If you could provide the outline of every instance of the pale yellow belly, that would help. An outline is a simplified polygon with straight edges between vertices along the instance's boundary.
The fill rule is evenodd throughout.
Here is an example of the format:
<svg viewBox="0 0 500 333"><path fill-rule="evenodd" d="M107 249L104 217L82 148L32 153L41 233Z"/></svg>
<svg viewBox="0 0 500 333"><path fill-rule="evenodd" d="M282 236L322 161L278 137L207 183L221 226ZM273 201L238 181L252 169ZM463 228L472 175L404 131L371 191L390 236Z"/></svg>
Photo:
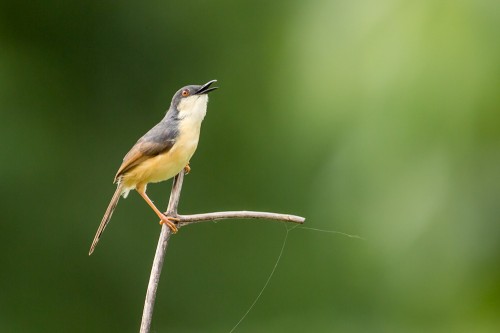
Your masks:
<svg viewBox="0 0 500 333"><path fill-rule="evenodd" d="M160 182L171 178L180 172L188 163L195 151L197 146L197 140L181 141L176 143L172 149L166 153L150 158L142 162L137 166L125 174L121 179L121 183L126 190L134 189L139 186L144 186L150 183Z"/></svg>

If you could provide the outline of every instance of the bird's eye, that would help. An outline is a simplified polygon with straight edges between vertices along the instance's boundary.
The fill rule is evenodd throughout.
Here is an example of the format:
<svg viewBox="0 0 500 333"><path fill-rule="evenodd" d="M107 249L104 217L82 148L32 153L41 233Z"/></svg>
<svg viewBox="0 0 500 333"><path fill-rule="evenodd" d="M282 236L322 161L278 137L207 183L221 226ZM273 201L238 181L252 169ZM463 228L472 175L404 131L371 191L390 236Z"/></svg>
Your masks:
<svg viewBox="0 0 500 333"><path fill-rule="evenodd" d="M186 89L182 91L182 96L185 97L189 96L190 92L189 94L189 90Z"/></svg>

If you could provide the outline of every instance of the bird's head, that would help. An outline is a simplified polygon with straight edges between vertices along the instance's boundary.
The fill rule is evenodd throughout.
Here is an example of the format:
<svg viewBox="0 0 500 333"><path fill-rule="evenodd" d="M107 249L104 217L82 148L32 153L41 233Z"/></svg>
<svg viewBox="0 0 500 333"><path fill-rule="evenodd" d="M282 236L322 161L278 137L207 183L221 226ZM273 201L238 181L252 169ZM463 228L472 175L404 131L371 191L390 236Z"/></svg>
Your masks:
<svg viewBox="0 0 500 333"><path fill-rule="evenodd" d="M177 110L179 118L183 118L192 115L202 115L204 118L208 101L208 93L218 88L219 87L209 87L218 80L212 80L203 85L189 85L182 88L177 91L174 96L172 100L171 107Z"/></svg>

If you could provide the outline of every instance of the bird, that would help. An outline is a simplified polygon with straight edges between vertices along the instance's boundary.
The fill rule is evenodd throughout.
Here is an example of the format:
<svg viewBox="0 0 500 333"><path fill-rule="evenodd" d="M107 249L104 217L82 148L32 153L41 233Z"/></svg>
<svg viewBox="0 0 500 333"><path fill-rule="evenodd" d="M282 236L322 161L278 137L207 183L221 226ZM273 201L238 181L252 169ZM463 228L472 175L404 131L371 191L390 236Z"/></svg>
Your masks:
<svg viewBox="0 0 500 333"><path fill-rule="evenodd" d="M211 80L205 84L184 86L174 94L170 106L163 119L140 138L125 156L114 178L117 187L99 226L89 251L89 257L93 252L102 234L108 224L121 196L126 198L131 190L136 190L160 218L160 224L166 224L175 234L177 230L174 222L179 220L175 217L166 216L158 209L147 195L146 190L148 184L160 182L170 179L185 169L187 174L190 170L189 161L195 152L198 144L202 122L206 115L208 99L208 93L219 88L211 86L218 80Z"/></svg>

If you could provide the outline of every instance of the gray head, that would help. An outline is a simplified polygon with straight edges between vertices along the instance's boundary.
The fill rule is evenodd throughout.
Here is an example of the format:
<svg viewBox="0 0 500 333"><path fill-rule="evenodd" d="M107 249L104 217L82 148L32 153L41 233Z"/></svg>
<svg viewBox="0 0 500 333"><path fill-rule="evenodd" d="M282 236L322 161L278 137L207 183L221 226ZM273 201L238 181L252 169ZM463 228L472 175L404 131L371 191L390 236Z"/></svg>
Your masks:
<svg viewBox="0 0 500 333"><path fill-rule="evenodd" d="M209 87L218 80L212 80L203 85L189 85L182 88L177 91L173 96L171 104L170 109L176 109L180 114L183 111L191 111L191 109L197 109L204 105L205 109L208 101L208 93L218 88L219 87Z"/></svg>

